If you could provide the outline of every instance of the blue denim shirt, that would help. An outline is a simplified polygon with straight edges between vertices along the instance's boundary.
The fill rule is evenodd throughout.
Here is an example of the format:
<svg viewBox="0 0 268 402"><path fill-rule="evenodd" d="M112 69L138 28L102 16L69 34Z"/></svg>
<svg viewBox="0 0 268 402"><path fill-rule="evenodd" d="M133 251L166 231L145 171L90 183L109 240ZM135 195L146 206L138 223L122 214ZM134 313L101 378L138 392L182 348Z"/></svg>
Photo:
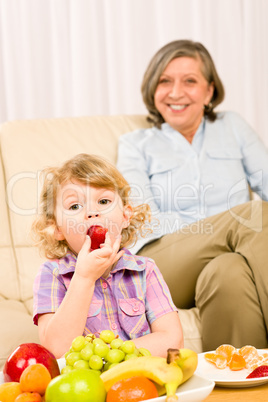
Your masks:
<svg viewBox="0 0 268 402"><path fill-rule="evenodd" d="M199 127L191 144L177 131L172 128L166 123L162 124L161 129L156 128L142 129L121 136L119 140L118 159L117 166L131 186L134 203L149 203L154 217L159 221L153 225L154 233L145 239L140 239L135 247L131 249L134 253L150 240L183 228L187 225L223 211L250 200L249 187L263 199L268 201L268 151L255 132L236 112L220 112L215 122L211 122L204 118Z"/></svg>

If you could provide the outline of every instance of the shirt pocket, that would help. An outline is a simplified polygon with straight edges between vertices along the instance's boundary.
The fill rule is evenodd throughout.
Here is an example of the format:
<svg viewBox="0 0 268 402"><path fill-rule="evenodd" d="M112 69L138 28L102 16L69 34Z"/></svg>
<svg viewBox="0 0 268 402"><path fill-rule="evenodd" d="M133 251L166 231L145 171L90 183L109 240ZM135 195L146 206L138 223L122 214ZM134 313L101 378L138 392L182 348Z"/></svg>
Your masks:
<svg viewBox="0 0 268 402"><path fill-rule="evenodd" d="M222 178L226 180L234 181L234 177L239 178L243 177L245 173L244 172L243 164L242 162L243 156L239 149L226 148L214 148L212 149L208 149L206 152L208 159L208 172L210 175L213 171L213 177L217 176L218 178Z"/></svg>
<svg viewBox="0 0 268 402"><path fill-rule="evenodd" d="M100 332L101 328L102 321L102 317L101 310L102 312L103 301L101 300L93 300L90 305L87 315L86 327L85 328L84 333L84 337L88 332L93 333L95 333Z"/></svg>
<svg viewBox="0 0 268 402"><path fill-rule="evenodd" d="M155 215L155 204L161 212L165 212L170 209L171 197L170 193L177 188L178 184L181 185L184 183L184 178L187 177L187 164L186 160L183 156L179 156L175 161L172 155L165 159L161 158L157 158L150 164L148 173L149 175L150 186L150 190L153 195L149 194L148 199L144 199L144 201L150 204L152 210L152 214Z"/></svg>
<svg viewBox="0 0 268 402"><path fill-rule="evenodd" d="M145 309L145 305L144 301L138 298L131 298L127 299L119 299L119 307L120 311L119 318L120 324L123 330L129 335L131 339L139 337L151 332L150 331L150 328L146 318Z"/></svg>
<svg viewBox="0 0 268 402"><path fill-rule="evenodd" d="M155 175L158 175L165 174L170 171L181 166L185 163L185 158L181 157L174 159L170 157L162 158L164 157L154 157L149 165L149 176L151 177Z"/></svg>
<svg viewBox="0 0 268 402"><path fill-rule="evenodd" d="M218 148L211 148L213 149L209 149L206 151L209 156L210 157L214 159L225 159L229 160L236 159L242 159L242 155L239 149L234 149L230 148L226 149Z"/></svg>
<svg viewBox="0 0 268 402"><path fill-rule="evenodd" d="M96 300L91 302L87 316L88 318L93 317L97 317L101 315L101 311L103 303L103 301L101 300Z"/></svg>

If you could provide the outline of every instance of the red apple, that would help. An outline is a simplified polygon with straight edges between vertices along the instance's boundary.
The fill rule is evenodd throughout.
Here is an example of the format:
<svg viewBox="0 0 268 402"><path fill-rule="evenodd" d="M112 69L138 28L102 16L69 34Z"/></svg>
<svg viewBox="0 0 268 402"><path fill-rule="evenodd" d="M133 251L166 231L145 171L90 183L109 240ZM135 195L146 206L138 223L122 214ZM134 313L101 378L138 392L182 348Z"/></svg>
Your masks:
<svg viewBox="0 0 268 402"><path fill-rule="evenodd" d="M3 372L4 382L19 382L21 375L25 368L32 364L40 363L44 365L49 371L52 378L53 378L60 374L60 371L58 363L54 355L44 347L42 345L34 343L25 343L18 346L11 354L7 359L3 368Z"/></svg>

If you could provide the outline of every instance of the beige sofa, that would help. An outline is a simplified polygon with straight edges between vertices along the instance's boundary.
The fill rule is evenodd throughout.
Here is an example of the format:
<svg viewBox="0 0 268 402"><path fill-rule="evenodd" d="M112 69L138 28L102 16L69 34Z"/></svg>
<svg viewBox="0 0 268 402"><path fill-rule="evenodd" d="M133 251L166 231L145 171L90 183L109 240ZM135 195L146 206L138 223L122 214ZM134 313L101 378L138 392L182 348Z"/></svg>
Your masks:
<svg viewBox="0 0 268 402"><path fill-rule="evenodd" d="M8 122L3 124L0 128L0 139L1 153L0 176L1 205L0 212L0 321L0 371L9 354L21 343L28 342L38 342L38 332L32 321L32 286L34 278L41 261L39 254L36 248L32 246L29 231L34 214L35 216L38 200L38 173L46 166L58 164L78 153L84 152L102 155L115 164L117 155L117 140L120 135L138 128L148 126L145 116L126 116L102 116L32 120ZM185 346L201 352L200 324L197 309L180 311L185 339Z"/></svg>

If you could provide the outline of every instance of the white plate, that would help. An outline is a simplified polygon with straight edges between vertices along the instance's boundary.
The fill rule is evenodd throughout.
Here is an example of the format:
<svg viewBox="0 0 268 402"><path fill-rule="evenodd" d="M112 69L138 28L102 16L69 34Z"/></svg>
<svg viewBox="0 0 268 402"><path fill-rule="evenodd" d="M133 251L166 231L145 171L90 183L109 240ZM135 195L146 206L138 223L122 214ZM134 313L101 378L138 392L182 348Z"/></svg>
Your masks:
<svg viewBox="0 0 268 402"><path fill-rule="evenodd" d="M212 391L215 385L216 384L212 381L194 374L188 381L180 386L179 387L176 394L179 398L179 402L199 402L204 400ZM152 401L153 402L163 402L166 400L166 396L164 395L157 398L146 400L146 402Z"/></svg>
<svg viewBox="0 0 268 402"><path fill-rule="evenodd" d="M251 379L246 379L247 375L253 370L244 369L237 371L233 371L228 367L224 369L218 369L213 363L209 363L204 357L205 353L201 353L203 354L198 354L198 366L196 370L195 374L214 381L217 386L233 388L238 388L258 386L263 384L268 383L268 377L257 378ZM267 354L267 350L262 350L258 349L259 354L266 352Z"/></svg>

